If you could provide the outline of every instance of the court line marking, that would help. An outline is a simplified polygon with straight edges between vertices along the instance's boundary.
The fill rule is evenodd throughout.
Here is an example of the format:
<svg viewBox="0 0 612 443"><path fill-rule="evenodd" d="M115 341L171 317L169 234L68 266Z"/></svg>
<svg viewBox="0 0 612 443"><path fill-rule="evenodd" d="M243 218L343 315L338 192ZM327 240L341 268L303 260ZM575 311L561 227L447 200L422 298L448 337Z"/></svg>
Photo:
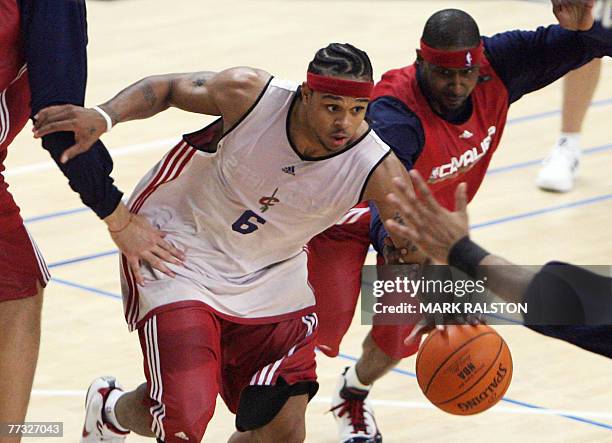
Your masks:
<svg viewBox="0 0 612 443"><path fill-rule="evenodd" d="M169 149L181 140L176 137L173 138L160 139L147 142L124 146L108 150L113 158L117 158L145 151L159 149L165 147ZM43 171L51 170L57 168L56 163L50 159L45 161L9 168L4 173L4 177L12 177Z"/></svg>
<svg viewBox="0 0 612 443"><path fill-rule="evenodd" d="M82 207L57 211L31 217L24 219L25 223L28 224L44 221L55 218L78 214L84 212L89 212L89 208L83 205ZM543 158L512 164L487 170L486 175L494 175L541 164ZM612 149L612 143L593 147L583 150L583 156L604 152Z"/></svg>
<svg viewBox="0 0 612 443"><path fill-rule="evenodd" d="M129 155L135 153L167 147L169 149L181 139L173 136L173 138L162 139L115 148L109 150L112 157L117 158ZM43 171L50 170L57 167L54 161L50 160L9 168L4 173L4 177L11 177ZM510 119L507 120L506 126L510 126L527 122L553 117L561 114L561 110L557 109L552 111L547 111ZM590 107L597 108L612 105L612 98L608 98L595 101L591 103Z"/></svg>
<svg viewBox="0 0 612 443"><path fill-rule="evenodd" d="M103 291L76 283L61 279L52 278L51 281L69 286L99 295L116 299L121 299L121 296L107 291ZM581 417L572 413L552 413L549 415L553 415L603 428L608 430L612 430L612 425L607 424ZM503 397L501 401L526 408L530 410L547 411L553 411L551 409L525 402ZM394 368L390 371L395 373L413 378L416 378L416 373L398 368ZM356 357L340 352L338 357L355 362L358 360Z"/></svg>
<svg viewBox="0 0 612 443"><path fill-rule="evenodd" d="M598 203L612 199L612 194L606 194L564 204L547 207L532 211L521 213L471 225L470 230L476 230L496 225L512 222L518 220L530 218L563 210L590 205L591 204ZM118 253L117 249L113 249L94 254L85 255L55 262L48 264L48 268L55 268L95 259L113 255ZM373 251L372 246L369 251Z"/></svg>
<svg viewBox="0 0 612 443"><path fill-rule="evenodd" d="M612 413L593 411L542 409L516 408L500 406L496 406L489 411L492 413L502 413L526 415L578 415L596 418L607 418L612 419ZM423 409L434 410L438 409L432 404L427 402L377 399L369 399L374 406L410 409ZM79 398L86 396L86 390L44 389L32 389L32 395L39 397L58 397ZM331 404L331 397L321 396L315 396L309 403L324 404Z"/></svg>

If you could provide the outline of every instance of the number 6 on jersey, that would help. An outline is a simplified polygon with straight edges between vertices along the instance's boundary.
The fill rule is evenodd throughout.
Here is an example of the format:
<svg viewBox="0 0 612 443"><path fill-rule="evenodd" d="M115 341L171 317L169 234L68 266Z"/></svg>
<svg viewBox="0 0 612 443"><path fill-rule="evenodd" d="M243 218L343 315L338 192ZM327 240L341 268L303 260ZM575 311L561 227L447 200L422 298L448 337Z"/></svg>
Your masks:
<svg viewBox="0 0 612 443"><path fill-rule="evenodd" d="M249 234L257 230L259 227L256 223L263 225L267 221L261 217L251 210L246 210L232 225L232 230L239 233L244 234Z"/></svg>

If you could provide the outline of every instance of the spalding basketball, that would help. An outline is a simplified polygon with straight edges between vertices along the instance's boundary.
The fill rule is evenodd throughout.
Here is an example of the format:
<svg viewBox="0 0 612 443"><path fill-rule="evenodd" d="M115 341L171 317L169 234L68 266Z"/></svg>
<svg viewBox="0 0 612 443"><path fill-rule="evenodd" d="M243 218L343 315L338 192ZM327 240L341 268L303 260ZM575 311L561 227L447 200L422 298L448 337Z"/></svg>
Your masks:
<svg viewBox="0 0 612 443"><path fill-rule="evenodd" d="M416 365L417 380L423 393L437 407L449 413L459 415L471 415L485 411L497 403L503 396L509 386L512 376L512 359L509 349L501 336L489 326L484 325L472 326L455 325L446 327L444 331L436 330L432 331L421 345L417 358Z"/></svg>

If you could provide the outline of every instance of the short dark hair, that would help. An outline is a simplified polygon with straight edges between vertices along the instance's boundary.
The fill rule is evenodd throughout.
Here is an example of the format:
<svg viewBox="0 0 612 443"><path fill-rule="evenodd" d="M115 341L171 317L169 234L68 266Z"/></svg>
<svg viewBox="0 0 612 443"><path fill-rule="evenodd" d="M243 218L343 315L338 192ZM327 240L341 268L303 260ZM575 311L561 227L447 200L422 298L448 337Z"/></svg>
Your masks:
<svg viewBox="0 0 612 443"><path fill-rule="evenodd" d="M346 76L369 81L373 81L373 71L371 63L367 53L347 43L331 43L326 47L318 50L314 58L308 65L308 72L316 74L332 76Z"/></svg>
<svg viewBox="0 0 612 443"><path fill-rule="evenodd" d="M474 47L478 45L481 38L478 26L474 19L464 11L456 9L444 9L433 14L427 21L423 30L422 39L427 45L436 49L445 50L449 50Z"/></svg>

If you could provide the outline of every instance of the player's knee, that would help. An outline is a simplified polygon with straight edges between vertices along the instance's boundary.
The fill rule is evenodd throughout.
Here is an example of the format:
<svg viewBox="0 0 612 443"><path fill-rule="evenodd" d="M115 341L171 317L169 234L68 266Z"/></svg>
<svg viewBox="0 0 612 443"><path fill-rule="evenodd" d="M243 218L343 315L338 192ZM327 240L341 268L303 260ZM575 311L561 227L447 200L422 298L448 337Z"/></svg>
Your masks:
<svg viewBox="0 0 612 443"><path fill-rule="evenodd" d="M260 433L268 437L273 439L273 441L280 441L288 443L304 443L306 435L305 420L304 416L294 415L284 415L281 421L277 421L271 425L261 429ZM270 440L264 439L265 442Z"/></svg>
<svg viewBox="0 0 612 443"><path fill-rule="evenodd" d="M165 439L177 437L182 440L191 441L200 441L202 440L208 424L212 417L214 411L214 407L199 411L186 411L188 410L177 411L179 415L173 415L173 417L166 417L165 421L167 422L164 428ZM152 427L158 437L160 436L155 424L155 419Z"/></svg>
<svg viewBox="0 0 612 443"><path fill-rule="evenodd" d="M155 432L156 436L160 437L162 427L166 439L170 437L176 437L182 440L195 441L201 441L206 430L208 424L212 418L215 408L215 398L204 395L200 396L194 395L177 395L173 403L165 406L165 416L162 416L159 409L153 408L153 420L151 428Z"/></svg>

